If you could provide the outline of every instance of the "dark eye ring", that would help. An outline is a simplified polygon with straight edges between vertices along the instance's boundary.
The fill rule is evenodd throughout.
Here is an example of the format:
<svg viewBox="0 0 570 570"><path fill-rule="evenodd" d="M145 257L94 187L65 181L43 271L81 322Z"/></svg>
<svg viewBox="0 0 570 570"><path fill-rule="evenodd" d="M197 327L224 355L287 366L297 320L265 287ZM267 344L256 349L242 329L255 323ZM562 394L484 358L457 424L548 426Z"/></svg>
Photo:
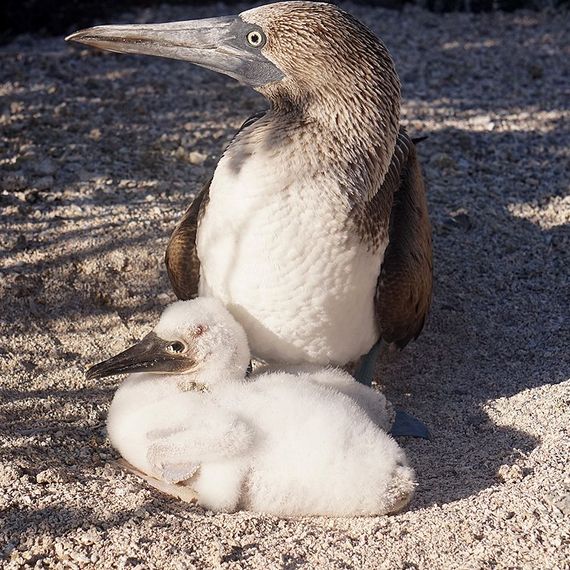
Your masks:
<svg viewBox="0 0 570 570"><path fill-rule="evenodd" d="M253 30L248 33L246 37L248 43L253 47L260 48L265 44L266 39L262 31L257 30Z"/></svg>
<svg viewBox="0 0 570 570"><path fill-rule="evenodd" d="M184 344L180 341L176 341L172 343L166 348L171 352L176 353L180 353L184 352L186 348Z"/></svg>

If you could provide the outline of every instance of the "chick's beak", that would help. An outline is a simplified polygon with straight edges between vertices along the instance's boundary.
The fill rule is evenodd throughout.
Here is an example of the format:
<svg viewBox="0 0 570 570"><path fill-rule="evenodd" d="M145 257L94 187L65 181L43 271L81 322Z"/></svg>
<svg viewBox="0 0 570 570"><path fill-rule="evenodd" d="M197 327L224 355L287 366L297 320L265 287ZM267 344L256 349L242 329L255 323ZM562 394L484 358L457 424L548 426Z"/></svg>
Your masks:
<svg viewBox="0 0 570 570"><path fill-rule="evenodd" d="M170 340L163 339L151 332L135 345L109 359L95 365L88 369L85 377L90 380L126 373L144 372L178 374L188 372L196 367L196 360L189 354L176 352L171 348L180 343Z"/></svg>
<svg viewBox="0 0 570 570"><path fill-rule="evenodd" d="M249 46L246 40L247 34L257 27L243 21L239 16L228 16L215 18L156 24L108 25L90 28L76 32L67 37L66 41L72 41L114 52L150 55L189 61L195 64L230 76L255 88L283 78L283 73L263 55L262 51Z"/></svg>

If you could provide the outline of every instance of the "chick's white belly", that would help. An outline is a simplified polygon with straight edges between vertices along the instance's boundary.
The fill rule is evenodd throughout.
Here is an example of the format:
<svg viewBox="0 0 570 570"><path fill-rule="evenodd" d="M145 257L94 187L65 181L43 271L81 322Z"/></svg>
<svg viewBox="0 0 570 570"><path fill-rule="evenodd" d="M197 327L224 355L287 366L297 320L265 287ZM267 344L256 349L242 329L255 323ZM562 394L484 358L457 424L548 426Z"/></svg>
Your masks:
<svg viewBox="0 0 570 570"><path fill-rule="evenodd" d="M222 301L245 328L253 355L269 362L343 364L354 360L367 352L379 337L374 317L374 294L385 244L374 252L368 251L356 236L351 236L343 215L322 197L319 201L303 199L303 189L289 188L285 191L268 196L262 192L255 194L216 188L213 182L207 208L198 230L197 245L201 266L199 295L216 297Z"/></svg>

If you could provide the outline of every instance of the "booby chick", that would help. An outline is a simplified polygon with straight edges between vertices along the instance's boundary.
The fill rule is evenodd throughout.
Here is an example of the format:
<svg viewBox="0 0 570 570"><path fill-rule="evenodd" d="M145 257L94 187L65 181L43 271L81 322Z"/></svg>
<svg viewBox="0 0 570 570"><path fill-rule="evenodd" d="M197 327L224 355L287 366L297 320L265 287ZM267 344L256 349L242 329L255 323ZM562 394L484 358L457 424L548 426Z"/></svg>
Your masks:
<svg viewBox="0 0 570 570"><path fill-rule="evenodd" d="M259 92L269 100L269 109L250 118L227 147L210 182L200 191L171 237L165 260L174 290L180 300L209 295L220 299L246 330L253 356L270 363L289 364L347 365L356 362L381 340L402 347L420 334L430 307L432 287L432 257L431 232L424 184L413 141L400 125L400 82L392 59L384 44L356 19L332 4L309 2L282 2L250 9L236 16L157 24L100 26L77 32L66 39L117 52L144 54L184 60L229 75ZM367 366L361 380L370 384L373 366Z"/></svg>
<svg viewBox="0 0 570 570"><path fill-rule="evenodd" d="M267 373L245 379L250 354L244 330L217 299L199 298L192 301L179 301L167 307L155 329L139 343L116 356L91 368L86 375L91 379L132 372L116 392L109 411L108 432L112 444L133 467L160 481L192 487L196 494L198 503L211 510L228 512L243 509L283 516L321 515L342 516L386 514L401 510L410 501L415 485L414 474L398 444L369 418L368 413L374 414L386 428L390 416L384 397L371 389L357 384L351 376L339 370L325 369L310 373Z"/></svg>

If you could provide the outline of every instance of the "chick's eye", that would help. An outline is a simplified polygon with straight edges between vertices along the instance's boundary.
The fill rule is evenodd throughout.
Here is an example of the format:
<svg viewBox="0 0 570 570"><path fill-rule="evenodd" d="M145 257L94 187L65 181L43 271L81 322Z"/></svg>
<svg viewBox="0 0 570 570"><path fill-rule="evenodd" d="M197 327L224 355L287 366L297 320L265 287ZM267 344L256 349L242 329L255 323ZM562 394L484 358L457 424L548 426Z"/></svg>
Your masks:
<svg viewBox="0 0 570 570"><path fill-rule="evenodd" d="M175 353L180 353L184 352L185 348L186 348L184 344L180 341L176 341L172 343L167 347L168 352L169 351Z"/></svg>
<svg viewBox="0 0 570 570"><path fill-rule="evenodd" d="M249 32L246 37L247 41L250 46L258 48L262 47L265 43L266 39L263 33L259 30L255 30Z"/></svg>

